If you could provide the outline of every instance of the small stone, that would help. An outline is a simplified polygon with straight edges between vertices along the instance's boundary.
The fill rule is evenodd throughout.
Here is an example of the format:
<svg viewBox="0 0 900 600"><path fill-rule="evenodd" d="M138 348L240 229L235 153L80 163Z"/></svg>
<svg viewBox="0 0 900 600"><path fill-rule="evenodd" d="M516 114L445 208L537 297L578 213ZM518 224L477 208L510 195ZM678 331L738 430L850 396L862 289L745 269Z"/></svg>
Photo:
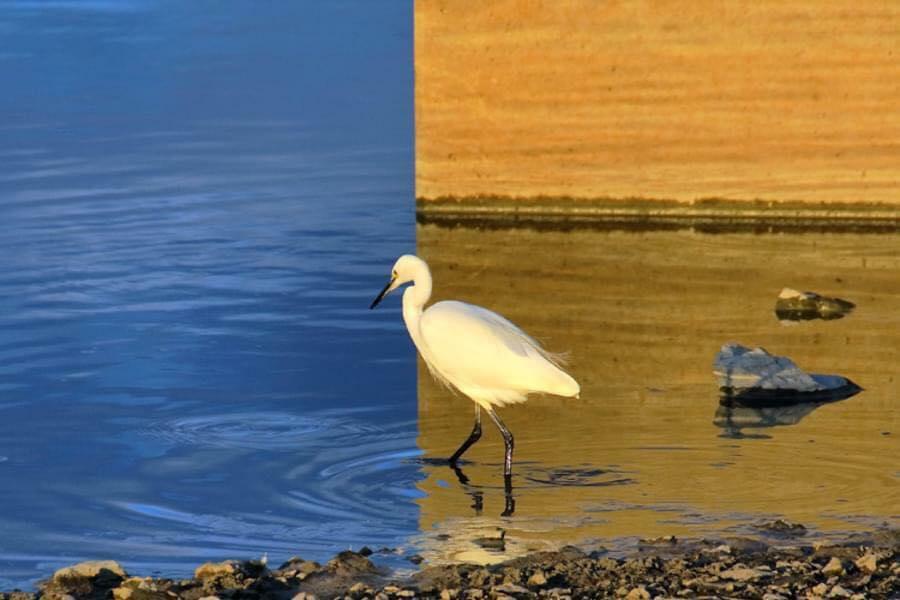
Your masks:
<svg viewBox="0 0 900 600"><path fill-rule="evenodd" d="M519 585L512 583L506 583L494 587L493 590L504 594L513 595L525 595L529 594L529 590Z"/></svg>
<svg viewBox="0 0 900 600"><path fill-rule="evenodd" d="M789 537L802 536L806 534L807 530L802 524L794 523L781 519L754 525L755 528L774 534Z"/></svg>
<svg viewBox="0 0 900 600"><path fill-rule="evenodd" d="M418 554L415 554L408 557L407 558L408 561L416 565L422 564L421 563L425 560L422 556Z"/></svg>
<svg viewBox="0 0 900 600"><path fill-rule="evenodd" d="M536 570L529 578L527 582L527 586L537 587L541 587L547 583L547 579L545 573L541 570Z"/></svg>
<svg viewBox="0 0 900 600"><path fill-rule="evenodd" d="M868 573L874 573L877 569L877 557L873 553L869 552L864 555L855 561L855 565L862 571Z"/></svg>
<svg viewBox="0 0 900 600"><path fill-rule="evenodd" d="M358 553L362 556L367 557L373 554L373 550L367 546L363 546L359 551Z"/></svg>
<svg viewBox="0 0 900 600"><path fill-rule="evenodd" d="M194 577L200 581L234 574L237 570L237 562L232 560L229 560L217 563L208 562L201 565L195 569Z"/></svg>
<svg viewBox="0 0 900 600"><path fill-rule="evenodd" d="M456 598L458 594L457 590L453 589L443 589L440 593L440 600L452 600Z"/></svg>
<svg viewBox="0 0 900 600"><path fill-rule="evenodd" d="M335 574L353 577L365 574L374 573L376 570L371 561L358 553L350 551L342 551L325 565L328 570Z"/></svg>
<svg viewBox="0 0 900 600"><path fill-rule="evenodd" d="M640 542L641 544L652 545L673 545L677 544L677 538L673 535L666 536L662 536L653 538L645 539L641 539Z"/></svg>
<svg viewBox="0 0 900 600"><path fill-rule="evenodd" d="M826 576L830 577L839 575L843 573L844 569L841 560L836 557L832 557L830 561L822 568L821 572Z"/></svg>
<svg viewBox="0 0 900 600"><path fill-rule="evenodd" d="M824 597L828 590L828 585L824 583L820 583L809 590L814 594L820 597Z"/></svg>
<svg viewBox="0 0 900 600"><path fill-rule="evenodd" d="M835 585L830 591L828 595L829 598L848 598L852 595L848 590L839 585Z"/></svg>
<svg viewBox="0 0 900 600"><path fill-rule="evenodd" d="M639 586L630 590L625 597L626 600L650 600L651 596L644 586Z"/></svg>
<svg viewBox="0 0 900 600"><path fill-rule="evenodd" d="M317 598L314 594L307 592L300 592L292 597L292 600L317 600Z"/></svg>
<svg viewBox="0 0 900 600"><path fill-rule="evenodd" d="M45 598L56 600L62 600L64 596L71 596L75 598L108 597L113 588L117 588L127 575L120 565L114 561L89 561L62 568L56 571L50 580L40 584L41 596Z"/></svg>
<svg viewBox="0 0 900 600"><path fill-rule="evenodd" d="M118 562L110 560L102 561L90 561L79 563L75 565L62 568L56 571L53 576L53 579L68 577L78 577L95 578L107 571L123 579L127 577L127 574Z"/></svg>
<svg viewBox="0 0 900 600"><path fill-rule="evenodd" d="M348 591L352 596L356 597L360 597L372 591L368 586L361 582L357 582L350 587Z"/></svg>
<svg viewBox="0 0 900 600"><path fill-rule="evenodd" d="M760 569L756 569L739 566L737 566L719 573L720 577L737 581L752 581L763 577L767 577L771 574Z"/></svg>

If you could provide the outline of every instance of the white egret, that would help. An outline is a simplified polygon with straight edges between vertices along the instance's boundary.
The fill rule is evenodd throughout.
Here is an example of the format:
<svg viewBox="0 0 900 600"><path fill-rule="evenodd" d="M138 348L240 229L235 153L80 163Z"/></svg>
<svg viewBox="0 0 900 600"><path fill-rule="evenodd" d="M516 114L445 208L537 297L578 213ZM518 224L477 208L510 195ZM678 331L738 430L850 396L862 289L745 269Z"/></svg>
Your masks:
<svg viewBox="0 0 900 600"><path fill-rule="evenodd" d="M403 293L402 314L410 336L433 376L445 385L462 393L475 402L475 425L470 435L449 459L451 465L455 465L464 452L481 437L481 408L485 409L502 434L505 444L504 474L506 482L510 482L514 438L495 411L497 407L524 402L530 393L545 393L568 397L578 397L580 385L559 366L559 357L543 349L538 342L504 317L484 308L458 301L440 301L423 310L431 295L432 278L426 262L413 255L403 255L394 264L389 282L369 307L374 309L386 295L406 283L413 283Z"/></svg>

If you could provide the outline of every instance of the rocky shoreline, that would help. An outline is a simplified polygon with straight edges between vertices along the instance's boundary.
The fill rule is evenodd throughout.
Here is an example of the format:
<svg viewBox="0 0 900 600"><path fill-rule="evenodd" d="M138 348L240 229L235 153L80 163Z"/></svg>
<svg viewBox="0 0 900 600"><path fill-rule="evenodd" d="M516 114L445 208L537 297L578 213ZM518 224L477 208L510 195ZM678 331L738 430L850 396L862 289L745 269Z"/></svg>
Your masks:
<svg viewBox="0 0 900 600"><path fill-rule="evenodd" d="M0 600L83 600L160 600L241 599L304 600L336 598L389 600L403 598L475 599L542 598L624 598L628 600L689 597L722 598L896 598L900 597L900 529L886 529L825 545L798 543L796 538L803 526L774 522L772 533L785 537L776 544L748 538L684 541L670 537L644 541L637 552L626 558L612 558L603 551L588 553L573 547L534 554L492 566L464 564L427 567L407 577L398 578L377 568L368 558L372 551L342 552L325 565L295 557L274 569L263 561L229 561L200 565L192 578L180 580L131 576L115 561L88 562L61 569L38 585L38 592L0 592Z"/></svg>

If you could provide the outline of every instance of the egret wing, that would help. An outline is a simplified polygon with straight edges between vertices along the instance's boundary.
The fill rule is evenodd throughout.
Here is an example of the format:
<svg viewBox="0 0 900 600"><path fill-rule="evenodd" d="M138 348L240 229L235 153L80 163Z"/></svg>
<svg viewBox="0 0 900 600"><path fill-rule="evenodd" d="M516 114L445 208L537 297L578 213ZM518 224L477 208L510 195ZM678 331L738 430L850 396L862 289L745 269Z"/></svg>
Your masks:
<svg viewBox="0 0 900 600"><path fill-rule="evenodd" d="M531 391L553 391L546 386L548 379L557 379L559 370L555 363L554 357L541 348L538 342L504 317L481 307L455 301L443 301L435 304L424 312L420 326L423 339L428 347L432 369L438 371L441 377L465 393L474 388L481 389Z"/></svg>

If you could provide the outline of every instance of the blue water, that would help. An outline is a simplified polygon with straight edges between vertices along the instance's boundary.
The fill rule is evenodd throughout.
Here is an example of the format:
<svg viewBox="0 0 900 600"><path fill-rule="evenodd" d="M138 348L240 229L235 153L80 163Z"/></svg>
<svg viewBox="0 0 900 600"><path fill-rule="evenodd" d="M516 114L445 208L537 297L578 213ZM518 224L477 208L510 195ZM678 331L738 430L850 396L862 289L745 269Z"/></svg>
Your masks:
<svg viewBox="0 0 900 600"><path fill-rule="evenodd" d="M416 453L415 359L396 310L368 311L396 256L414 248L412 2L160 2L120 1L5 2L0 8L0 473L0 589L27 585L56 567L87 558L117 558L136 574L185 575L200 561L268 554L272 563L296 554L316 560L361 544L395 546L417 529Z"/></svg>

